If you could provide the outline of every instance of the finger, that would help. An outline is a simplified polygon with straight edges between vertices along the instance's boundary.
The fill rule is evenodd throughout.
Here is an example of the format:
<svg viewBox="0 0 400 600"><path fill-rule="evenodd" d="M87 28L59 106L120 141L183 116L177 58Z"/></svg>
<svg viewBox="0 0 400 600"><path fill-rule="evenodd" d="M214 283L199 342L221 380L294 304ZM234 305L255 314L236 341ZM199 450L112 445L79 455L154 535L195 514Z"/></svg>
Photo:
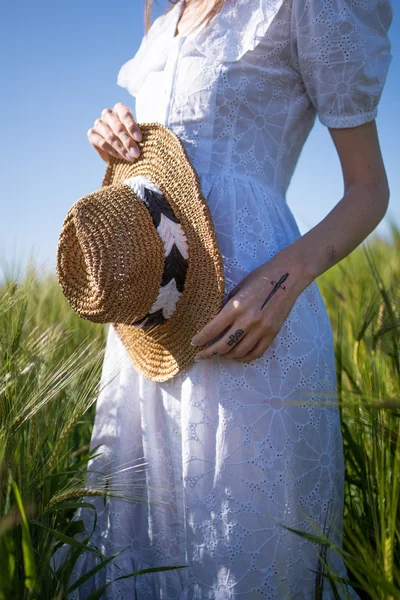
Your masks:
<svg viewBox="0 0 400 600"><path fill-rule="evenodd" d="M199 360L209 358L213 355L214 352L221 355L225 355L229 353L234 345L238 344L244 335L245 336L244 328L241 328L240 323L235 323L218 341L203 349L196 355L196 360Z"/></svg>
<svg viewBox="0 0 400 600"><path fill-rule="evenodd" d="M125 103L119 102L114 105L114 110L118 115L121 121L132 138L133 140L140 141L142 140L142 133L129 107Z"/></svg>
<svg viewBox="0 0 400 600"><path fill-rule="evenodd" d="M95 128L106 140L116 150L123 156L129 159L135 159L138 158L129 152L126 146L111 126L109 120L105 120L102 118L95 120Z"/></svg>
<svg viewBox="0 0 400 600"><path fill-rule="evenodd" d="M91 144L106 153L116 157L117 158L126 160L127 159L132 161L133 159L129 154L124 152L122 155L110 144L106 141L104 137L93 128L88 130L88 138Z"/></svg>
<svg viewBox="0 0 400 600"><path fill-rule="evenodd" d="M140 155L140 150L137 144L129 134L123 124L120 120L118 116L113 110L109 109L103 109L101 117L101 120L109 126L113 134L118 138L118 142L123 144L125 151L128 151L135 159Z"/></svg>
<svg viewBox="0 0 400 600"><path fill-rule="evenodd" d="M225 304L219 313L194 336L191 341L192 345L199 346L203 346L208 342L216 337L228 326L232 324L236 318L236 313L231 304Z"/></svg>
<svg viewBox="0 0 400 600"><path fill-rule="evenodd" d="M269 337L262 337L259 341L244 357L239 357L235 360L242 362L250 362L262 356L269 347L273 340Z"/></svg>

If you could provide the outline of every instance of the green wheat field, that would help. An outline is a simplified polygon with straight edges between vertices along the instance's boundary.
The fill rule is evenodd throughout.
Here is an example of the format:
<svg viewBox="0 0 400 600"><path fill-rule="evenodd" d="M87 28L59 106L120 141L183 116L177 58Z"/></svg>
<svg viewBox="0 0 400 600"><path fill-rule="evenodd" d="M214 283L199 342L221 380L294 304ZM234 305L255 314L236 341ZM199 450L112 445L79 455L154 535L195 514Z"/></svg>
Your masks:
<svg viewBox="0 0 400 600"><path fill-rule="evenodd" d="M67 598L73 586L68 587L69 575L78 555L87 549L100 555L99 549L91 545L90 535L81 543L73 537L82 530L82 522L71 518L81 502L90 507L85 488L85 473L90 456L89 445L106 338L107 327L85 321L76 315L67 303L55 276L42 277L31 262L22 278L6 275L0 287L0 600L51 600ZM338 387L346 467L343 549L332 548L340 553L348 571L350 582L362 599L400 599L400 227L390 222L390 237L383 239L374 234L345 259L318 278L317 282L326 303L334 332ZM58 572L53 572L51 556L64 543L70 543L74 551ZM315 598L322 598L323 583L329 577L335 590L337 583L327 568L322 570ZM330 540L312 537L321 545L321 565ZM105 585L86 600L101 598ZM99 569L116 556L102 558ZM91 495L104 494L104 490L90 490ZM139 578L143 571L130 576Z"/></svg>

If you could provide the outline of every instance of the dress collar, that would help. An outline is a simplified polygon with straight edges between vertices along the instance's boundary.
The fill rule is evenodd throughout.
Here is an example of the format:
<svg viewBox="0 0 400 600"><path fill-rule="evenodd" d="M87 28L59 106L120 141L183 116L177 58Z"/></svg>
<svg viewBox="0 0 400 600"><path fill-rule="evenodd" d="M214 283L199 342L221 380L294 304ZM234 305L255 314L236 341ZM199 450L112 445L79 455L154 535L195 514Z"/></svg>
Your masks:
<svg viewBox="0 0 400 600"><path fill-rule="evenodd" d="M204 15L200 14L188 31L185 35L179 34L175 35L177 26L184 9L185 0L179 0L175 4L171 11L170 15L171 19L170 28L168 26L170 37L172 40L189 38L194 31L196 34L203 28L195 28L202 19Z"/></svg>
<svg viewBox="0 0 400 600"><path fill-rule="evenodd" d="M178 1L174 6L171 11L170 18L171 16L171 21L170 28L171 38L174 39L177 37L181 37L179 34L175 36L176 29L184 8L185 0L178 0Z"/></svg>

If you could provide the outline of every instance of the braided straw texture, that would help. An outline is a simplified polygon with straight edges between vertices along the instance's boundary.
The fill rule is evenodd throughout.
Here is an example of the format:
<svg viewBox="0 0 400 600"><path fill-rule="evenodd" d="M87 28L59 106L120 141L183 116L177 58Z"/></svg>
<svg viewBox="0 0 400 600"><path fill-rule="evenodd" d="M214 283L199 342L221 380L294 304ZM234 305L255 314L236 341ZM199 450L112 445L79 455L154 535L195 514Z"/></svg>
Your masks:
<svg viewBox="0 0 400 600"><path fill-rule="evenodd" d="M94 322L107 323L114 321L130 324L146 314L157 296L164 268L164 248L155 228L147 208L129 187L123 184L118 184L110 187L99 189L81 198L71 207L64 221L58 242L56 267L58 279L64 294L72 307L81 317Z"/></svg>
<svg viewBox="0 0 400 600"><path fill-rule="evenodd" d="M188 241L188 265L184 290L178 301L173 315L163 324L152 330L143 331L138 327L115 322L113 326L124 345L136 370L147 378L157 381L166 381L191 364L199 349L190 345L191 338L207 324L222 308L225 284L223 263L209 207L201 191L200 181L181 141L169 128L159 123L138 124L142 132L142 141L138 143L141 150L140 156L132 163L111 156L102 183L104 187L138 175L146 176L160 187L180 222Z"/></svg>

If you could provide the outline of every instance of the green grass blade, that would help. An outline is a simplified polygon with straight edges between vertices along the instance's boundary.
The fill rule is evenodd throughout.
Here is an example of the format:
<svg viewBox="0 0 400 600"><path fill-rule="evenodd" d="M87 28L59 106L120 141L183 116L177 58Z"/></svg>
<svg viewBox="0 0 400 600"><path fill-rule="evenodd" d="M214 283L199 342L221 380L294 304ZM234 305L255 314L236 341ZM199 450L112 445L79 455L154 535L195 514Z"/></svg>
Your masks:
<svg viewBox="0 0 400 600"><path fill-rule="evenodd" d="M21 496L17 485L10 472L10 477L11 483L18 507L21 517L22 543L22 547L24 571L24 577L25 587L30 590L33 590L36 579L36 567L35 556L30 533L29 526Z"/></svg>

